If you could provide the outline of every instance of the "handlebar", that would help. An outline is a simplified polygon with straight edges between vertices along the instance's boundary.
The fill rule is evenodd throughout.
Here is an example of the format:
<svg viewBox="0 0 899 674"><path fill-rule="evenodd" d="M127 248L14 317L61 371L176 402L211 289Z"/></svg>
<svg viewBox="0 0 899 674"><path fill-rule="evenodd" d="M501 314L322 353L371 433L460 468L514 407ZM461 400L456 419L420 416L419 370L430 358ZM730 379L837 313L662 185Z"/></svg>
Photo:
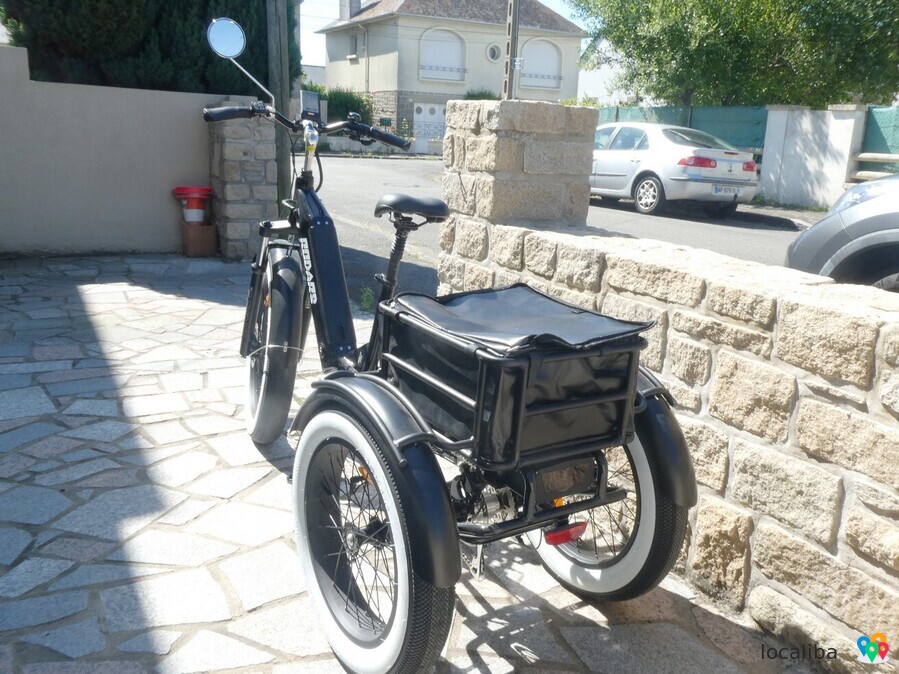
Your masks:
<svg viewBox="0 0 899 674"><path fill-rule="evenodd" d="M353 139L362 141L368 138L405 150L411 148L411 141L401 137L370 126L354 119L350 119L323 126L316 120L312 120L320 134L328 135L344 131ZM275 120L290 130L295 132L302 129L302 122L290 120L273 108L260 102L253 105L204 109L203 116L206 122L217 122L233 119L250 118L254 116L273 116Z"/></svg>
<svg viewBox="0 0 899 674"><path fill-rule="evenodd" d="M250 106L241 106L237 107L224 107L209 109L204 109L203 114L204 120L208 122L218 122L232 119L247 118L253 117L255 113L254 109Z"/></svg>

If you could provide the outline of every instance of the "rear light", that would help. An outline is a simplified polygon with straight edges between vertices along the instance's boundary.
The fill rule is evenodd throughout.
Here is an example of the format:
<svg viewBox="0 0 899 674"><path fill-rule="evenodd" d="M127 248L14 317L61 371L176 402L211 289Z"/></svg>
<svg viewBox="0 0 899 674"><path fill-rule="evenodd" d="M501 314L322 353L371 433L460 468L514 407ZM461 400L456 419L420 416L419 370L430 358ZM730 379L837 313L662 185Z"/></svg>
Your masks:
<svg viewBox="0 0 899 674"><path fill-rule="evenodd" d="M717 168L717 162L713 159L705 157L691 155L683 158L678 162L678 165L686 166L690 166L702 168Z"/></svg>
<svg viewBox="0 0 899 674"><path fill-rule="evenodd" d="M550 530L545 531L544 538L547 544L555 546L575 541L585 532L587 526L587 522L578 522L570 524L558 526Z"/></svg>
<svg viewBox="0 0 899 674"><path fill-rule="evenodd" d="M754 161L748 161L743 163L743 170L747 172L756 172L757 166Z"/></svg>

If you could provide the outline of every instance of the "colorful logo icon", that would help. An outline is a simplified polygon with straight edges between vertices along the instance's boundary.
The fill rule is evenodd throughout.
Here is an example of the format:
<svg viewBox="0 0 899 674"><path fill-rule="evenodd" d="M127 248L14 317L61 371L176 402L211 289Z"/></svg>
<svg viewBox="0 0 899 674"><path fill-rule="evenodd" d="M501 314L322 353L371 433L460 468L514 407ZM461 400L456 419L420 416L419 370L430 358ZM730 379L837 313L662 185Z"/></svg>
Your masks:
<svg viewBox="0 0 899 674"><path fill-rule="evenodd" d="M882 661L884 661L889 651L889 647L884 634L879 632L875 632L870 637L865 635L860 636L857 640L857 644L861 654L860 660L867 658L870 662L874 663L878 657Z"/></svg>

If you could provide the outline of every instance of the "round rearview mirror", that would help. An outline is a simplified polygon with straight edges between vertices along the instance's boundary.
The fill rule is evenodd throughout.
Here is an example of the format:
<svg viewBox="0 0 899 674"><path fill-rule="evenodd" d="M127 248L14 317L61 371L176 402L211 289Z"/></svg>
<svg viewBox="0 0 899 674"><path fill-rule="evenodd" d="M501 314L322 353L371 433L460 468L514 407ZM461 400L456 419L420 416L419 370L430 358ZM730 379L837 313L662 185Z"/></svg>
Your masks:
<svg viewBox="0 0 899 674"><path fill-rule="evenodd" d="M240 55L244 50L246 43L245 33L240 25L230 18L216 18L209 24L207 31L207 41L214 52L222 58L233 59Z"/></svg>

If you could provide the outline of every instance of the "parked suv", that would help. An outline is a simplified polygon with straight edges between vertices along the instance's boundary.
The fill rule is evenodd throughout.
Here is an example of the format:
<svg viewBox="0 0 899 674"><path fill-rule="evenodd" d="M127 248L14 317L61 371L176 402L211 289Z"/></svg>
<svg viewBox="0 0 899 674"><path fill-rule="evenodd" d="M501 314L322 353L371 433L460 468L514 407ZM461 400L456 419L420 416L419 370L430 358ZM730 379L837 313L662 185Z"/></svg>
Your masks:
<svg viewBox="0 0 899 674"><path fill-rule="evenodd" d="M838 200L826 216L795 239L787 251L786 266L803 271L829 276L840 282L872 285L899 293L899 174L862 183L851 188Z"/></svg>

